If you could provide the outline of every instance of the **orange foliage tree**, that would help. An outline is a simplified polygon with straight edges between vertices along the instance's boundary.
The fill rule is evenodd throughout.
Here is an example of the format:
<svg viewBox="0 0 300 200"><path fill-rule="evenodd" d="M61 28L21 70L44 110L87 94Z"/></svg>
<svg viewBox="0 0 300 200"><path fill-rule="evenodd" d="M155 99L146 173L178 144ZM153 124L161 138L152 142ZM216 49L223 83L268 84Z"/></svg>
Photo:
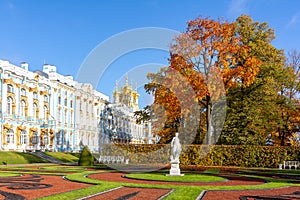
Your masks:
<svg viewBox="0 0 300 200"><path fill-rule="evenodd" d="M200 17L187 23L187 31L174 38L174 42L171 44L170 51L169 67L162 69L159 73L147 75L150 83L145 85L145 88L148 93L153 93L155 98L154 104L159 104L165 108L166 122L177 126L182 118L186 120L192 111L181 110L182 101L196 101L198 106L197 109L199 120L203 120L203 115L205 118L205 133L207 137L206 143L210 144L217 141L216 131L218 130L218 125L212 121L214 113L218 116L218 102L224 98L228 89L240 86L245 87L250 86L259 70L258 66L261 64L261 61L251 54L251 47L244 44L241 35L237 34L236 28L234 24L220 19L216 20ZM163 81L175 81L171 78L168 79L169 73L175 71L182 76L184 81L172 85L172 87L165 87ZM194 95L183 98L178 98L179 94L173 92L175 89L183 91L188 87L191 87ZM174 130L163 129L163 134L167 135ZM222 122L220 122L219 126L222 126ZM184 95L184 92L179 93Z"/></svg>

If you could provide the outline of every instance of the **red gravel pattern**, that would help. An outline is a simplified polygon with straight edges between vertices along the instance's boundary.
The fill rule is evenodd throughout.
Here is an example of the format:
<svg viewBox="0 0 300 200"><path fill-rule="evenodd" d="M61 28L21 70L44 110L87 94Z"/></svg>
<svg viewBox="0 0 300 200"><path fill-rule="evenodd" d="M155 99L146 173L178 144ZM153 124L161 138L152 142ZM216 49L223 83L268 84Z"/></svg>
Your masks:
<svg viewBox="0 0 300 200"><path fill-rule="evenodd" d="M230 180L226 181L218 182L173 182L161 181L141 180L126 178L124 178L125 173L121 173L117 172L115 173L102 173L89 175L88 177L94 179L107 181L120 182L124 182L142 184L153 184L174 185L180 185L201 186L224 186L245 185L257 185L265 183L265 181L258 179L245 177L227 176L221 176Z"/></svg>
<svg viewBox="0 0 300 200"><path fill-rule="evenodd" d="M134 195L128 199L133 200L142 200L140 199L149 200L156 200L171 191L172 190L164 189L144 188L127 187L123 187L118 189L104 193L100 195L89 198L86 198L86 200L101 200L116 199L121 198L125 196L133 194Z"/></svg>
<svg viewBox="0 0 300 200"><path fill-rule="evenodd" d="M25 185L28 183L37 184L48 184L52 185L52 186L48 188L26 189L28 190L24 189L17 190L13 189L9 189L9 186L11 186L11 184L15 184L16 177L13 178L11 183L9 183L10 178L6 177L4 178L8 181L4 183L0 183L0 190L2 191L20 195L24 197L29 200L56 194L84 188L92 185L89 184L73 182L65 180L60 176L38 175L34 175L36 178L36 176L40 177L40 181L38 182L34 181L34 179L32 175L26 175L19 177L19 178L18 182L22 184L22 180ZM4 199L2 195L0 195L0 199ZM32 178L32 181L28 181L28 179L31 180Z"/></svg>
<svg viewBox="0 0 300 200"><path fill-rule="evenodd" d="M268 197L264 199L280 199L284 200L288 199L292 200L293 199L300 199L300 196L294 198L289 195L297 191L300 191L300 187L285 187L283 188L274 189L260 190L252 190L232 191L207 191L202 199L205 200L239 200L241 196L262 196ZM280 196L282 195L288 195L286 196ZM247 198L250 199L255 199L253 198Z"/></svg>

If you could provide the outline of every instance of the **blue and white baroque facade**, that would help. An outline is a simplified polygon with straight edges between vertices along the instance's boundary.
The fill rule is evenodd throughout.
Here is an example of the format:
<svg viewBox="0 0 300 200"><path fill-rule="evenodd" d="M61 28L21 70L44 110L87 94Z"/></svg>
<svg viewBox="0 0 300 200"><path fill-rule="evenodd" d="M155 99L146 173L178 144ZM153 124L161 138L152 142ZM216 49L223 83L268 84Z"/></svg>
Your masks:
<svg viewBox="0 0 300 200"><path fill-rule="evenodd" d="M29 71L27 63L21 63L21 66L17 66L10 63L8 61L0 60L0 92L1 96L0 101L0 128L1 132L0 141L0 150L5 151L33 151L38 150L47 151L78 151L86 144L92 152L99 152L101 141L105 136L105 132L101 130L101 126L103 118L101 116L108 105L113 106L114 104L109 103L109 97L97 91L88 83L79 83L74 80L72 76L64 76L56 72L56 66L44 64L43 71L37 71L33 72ZM140 133L144 133L144 130L140 130L139 134L133 133L129 133L126 135L139 135L139 141L144 141ZM135 123L130 113L131 119L126 121ZM118 128L122 129L122 124L119 124ZM130 125L138 128L139 125Z"/></svg>

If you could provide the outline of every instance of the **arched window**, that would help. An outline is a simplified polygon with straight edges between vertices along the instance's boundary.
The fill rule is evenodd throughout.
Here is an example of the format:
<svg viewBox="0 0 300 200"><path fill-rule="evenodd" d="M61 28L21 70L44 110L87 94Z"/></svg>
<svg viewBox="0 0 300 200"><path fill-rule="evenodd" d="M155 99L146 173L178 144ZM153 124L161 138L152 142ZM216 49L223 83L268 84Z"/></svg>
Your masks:
<svg viewBox="0 0 300 200"><path fill-rule="evenodd" d="M23 99L21 102L20 109L20 116L24 118L26 117L25 111L26 103Z"/></svg>
<svg viewBox="0 0 300 200"><path fill-rule="evenodd" d="M61 118L61 110L59 108L57 111L57 119L60 123L62 121Z"/></svg>
<svg viewBox="0 0 300 200"><path fill-rule="evenodd" d="M12 129L9 129L7 132L7 144L13 144L14 142L14 133Z"/></svg>
<svg viewBox="0 0 300 200"><path fill-rule="evenodd" d="M33 119L36 120L37 120L37 105L35 102L33 105Z"/></svg>
<svg viewBox="0 0 300 200"><path fill-rule="evenodd" d="M9 84L7 86L7 92L9 93L13 93L14 91L13 85Z"/></svg>
<svg viewBox="0 0 300 200"><path fill-rule="evenodd" d="M13 99L10 97L8 97L7 100L7 112L10 116L11 115L13 114L12 109L13 103Z"/></svg>
<svg viewBox="0 0 300 200"><path fill-rule="evenodd" d="M38 95L37 92L33 92L33 97L34 99L38 99Z"/></svg>
<svg viewBox="0 0 300 200"><path fill-rule="evenodd" d="M27 135L26 131L22 130L24 131L21 131L20 138L20 143L22 144L26 144L27 142Z"/></svg>
<svg viewBox="0 0 300 200"><path fill-rule="evenodd" d="M48 96L46 95L44 95L44 102L48 102Z"/></svg>
<svg viewBox="0 0 300 200"><path fill-rule="evenodd" d="M48 145L49 143L49 135L50 134L46 133L44 135L43 141L44 145Z"/></svg>
<svg viewBox="0 0 300 200"><path fill-rule="evenodd" d="M63 137L63 144L66 145L67 143L66 136L66 132L64 132Z"/></svg>
<svg viewBox="0 0 300 200"><path fill-rule="evenodd" d="M37 145L39 141L38 132L34 132L32 138L32 144L36 145L36 143Z"/></svg>
<svg viewBox="0 0 300 200"><path fill-rule="evenodd" d="M68 117L67 110L65 110L64 113L64 122L67 123L68 121Z"/></svg>
<svg viewBox="0 0 300 200"><path fill-rule="evenodd" d="M67 106L67 98L65 98L64 101L64 106Z"/></svg>
<svg viewBox="0 0 300 200"><path fill-rule="evenodd" d="M26 96L26 91L23 87L21 90L21 94L22 96Z"/></svg>
<svg viewBox="0 0 300 200"><path fill-rule="evenodd" d="M61 133L59 131L56 136L57 144L58 145L62 144L61 143Z"/></svg>
<svg viewBox="0 0 300 200"><path fill-rule="evenodd" d="M44 106L43 109L43 117L45 120L48 119L48 115L47 114L48 110L47 106Z"/></svg>

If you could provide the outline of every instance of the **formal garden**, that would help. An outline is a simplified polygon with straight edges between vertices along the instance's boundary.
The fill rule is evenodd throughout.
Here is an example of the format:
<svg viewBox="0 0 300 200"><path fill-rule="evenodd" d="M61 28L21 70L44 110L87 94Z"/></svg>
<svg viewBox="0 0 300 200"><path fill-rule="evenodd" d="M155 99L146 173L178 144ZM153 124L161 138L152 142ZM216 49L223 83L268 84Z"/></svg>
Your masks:
<svg viewBox="0 0 300 200"><path fill-rule="evenodd" d="M50 152L23 153L15 152L0 152L0 199L115 199L119 200L128 199L205 199L300 199L300 141L299 137L300 127L299 102L300 52L294 51L286 57L283 51L274 47L270 42L275 38L273 30L265 23L254 22L250 16L242 15L233 23L221 20L214 20L200 17L188 22L187 31L175 38L170 50L169 66L156 73L148 74L149 83L145 85L145 91L155 96L154 103L135 113L138 122L151 121L153 134L160 138L155 144L135 144L111 137L109 142L99 145L100 153L91 154L86 145L80 153ZM177 81L176 73L181 75L184 81ZM155 120L150 121L155 113ZM111 128L104 133L115 130Z"/></svg>
<svg viewBox="0 0 300 200"><path fill-rule="evenodd" d="M53 164L33 154L10 152L1 152L1 159L14 156L15 160L1 161L0 172L0 199L109 199L220 199L221 196L227 199L249 199L253 198L264 199L296 199L300 197L300 169L293 166L279 169L278 164L283 159L299 159L299 150L291 147L229 147L216 146L200 161L192 157L203 147L192 145L179 158L183 161L180 165L182 176L166 176L170 170L170 164L164 165L159 170L146 172L136 171L125 172L114 169L110 163L103 164L99 163L99 158L92 155L86 147L81 154L50 152L44 152L57 160L63 161L62 164ZM134 159L126 163L115 163L134 170L138 165ZM260 160L258 155L263 156Z"/></svg>

